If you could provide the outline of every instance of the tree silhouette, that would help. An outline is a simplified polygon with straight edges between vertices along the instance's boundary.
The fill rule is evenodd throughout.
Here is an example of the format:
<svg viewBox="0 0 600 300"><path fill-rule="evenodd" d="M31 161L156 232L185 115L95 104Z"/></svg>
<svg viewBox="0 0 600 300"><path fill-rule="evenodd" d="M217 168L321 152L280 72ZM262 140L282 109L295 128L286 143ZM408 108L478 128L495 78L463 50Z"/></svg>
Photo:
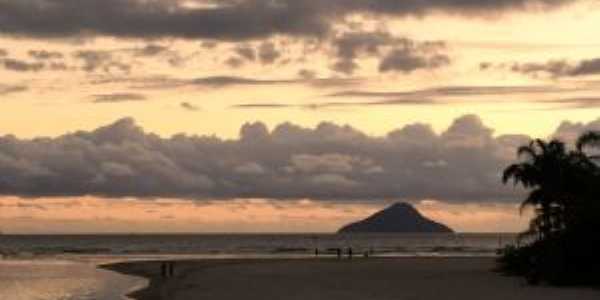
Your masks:
<svg viewBox="0 0 600 300"><path fill-rule="evenodd" d="M588 154L588 150L600 147L600 132L589 132L579 137L573 147L569 147L562 141L555 139L548 141L537 139L518 149L517 154L520 161L509 166L504 170L502 179L505 184L511 182L515 185L520 185L530 191L522 203L521 209L532 207L534 211L534 216L527 231L520 237L536 237L523 247L507 249L501 259L505 269L519 274L544 278L553 283L586 282L600 275L600 259L596 256L600 249L600 239L597 234L600 230L600 169L597 163L600 156Z"/></svg>
<svg viewBox="0 0 600 300"><path fill-rule="evenodd" d="M512 179L515 185L520 184L531 191L526 199L522 202L521 209L528 207L533 207L535 211L535 216L531 222L530 229L526 234L537 234L540 240L561 229L564 225L560 212L561 204L567 200L568 172L570 157L563 142L556 140L548 142L538 139L533 141L529 145L520 147L517 152L519 157L525 159L519 163L514 164L505 169L502 182L507 183Z"/></svg>

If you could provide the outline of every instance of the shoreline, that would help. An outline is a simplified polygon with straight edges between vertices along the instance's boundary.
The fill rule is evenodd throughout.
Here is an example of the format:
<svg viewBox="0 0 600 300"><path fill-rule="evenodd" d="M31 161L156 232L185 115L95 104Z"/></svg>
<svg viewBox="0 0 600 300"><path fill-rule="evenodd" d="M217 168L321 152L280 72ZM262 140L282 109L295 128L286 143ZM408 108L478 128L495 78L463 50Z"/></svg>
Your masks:
<svg viewBox="0 0 600 300"><path fill-rule="evenodd" d="M99 268L147 279L149 285L126 296L136 300L227 299L315 299L342 300L419 299L424 300L451 299L472 300L485 299L494 300L519 299L526 300L600 299L600 291L587 288L559 288L543 286L527 286L524 279L516 277L507 277L494 271L495 263L494 258L473 258L424 257L383 258L372 258L338 259L326 258L298 259L232 259L210 260L171 260L175 265L174 275L168 279L161 276L161 264L170 260L124 262L100 265Z"/></svg>

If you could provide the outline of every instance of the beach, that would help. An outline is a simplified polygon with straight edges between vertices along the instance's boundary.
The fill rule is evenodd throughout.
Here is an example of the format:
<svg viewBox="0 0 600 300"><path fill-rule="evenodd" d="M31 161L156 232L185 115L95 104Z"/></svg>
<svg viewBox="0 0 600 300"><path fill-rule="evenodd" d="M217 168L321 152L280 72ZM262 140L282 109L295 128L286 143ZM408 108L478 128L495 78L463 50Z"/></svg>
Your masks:
<svg viewBox="0 0 600 300"><path fill-rule="evenodd" d="M188 260L174 261L174 275L164 279L161 273L162 261L126 262L107 265L101 267L125 274L149 278L149 285L144 289L135 292L129 296L139 300L158 300L209 299L213 300L266 299L283 299L372 300L395 299L424 300L451 299L468 300L472 299L503 300L566 300L570 299L585 300L600 299L600 290L585 288L561 288L542 286L528 286L522 278L504 276L494 271L495 263L493 258L361 258L338 260L330 257L311 259L241 259L219 260Z"/></svg>

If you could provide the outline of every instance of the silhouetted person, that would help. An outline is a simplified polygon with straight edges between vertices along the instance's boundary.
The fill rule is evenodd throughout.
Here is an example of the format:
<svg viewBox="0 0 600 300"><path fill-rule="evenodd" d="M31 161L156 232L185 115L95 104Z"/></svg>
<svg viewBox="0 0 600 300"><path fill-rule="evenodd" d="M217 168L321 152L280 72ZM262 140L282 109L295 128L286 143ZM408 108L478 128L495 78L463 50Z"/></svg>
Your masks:
<svg viewBox="0 0 600 300"><path fill-rule="evenodd" d="M168 269L167 264L166 262L162 262L161 265L161 274L162 278L167 278L168 276Z"/></svg>
<svg viewBox="0 0 600 300"><path fill-rule="evenodd" d="M175 272L175 262L170 262L169 265L169 277L173 277Z"/></svg>
<svg viewBox="0 0 600 300"><path fill-rule="evenodd" d="M339 259L343 258L342 257L342 250L341 248L337 248L336 251L338 260Z"/></svg>
<svg viewBox="0 0 600 300"><path fill-rule="evenodd" d="M315 248L314 254L315 252L315 257L318 257L319 255L319 249L317 248Z"/></svg>
<svg viewBox="0 0 600 300"><path fill-rule="evenodd" d="M351 247L349 247L348 250L348 258L351 259L352 259L353 253L353 251Z"/></svg>

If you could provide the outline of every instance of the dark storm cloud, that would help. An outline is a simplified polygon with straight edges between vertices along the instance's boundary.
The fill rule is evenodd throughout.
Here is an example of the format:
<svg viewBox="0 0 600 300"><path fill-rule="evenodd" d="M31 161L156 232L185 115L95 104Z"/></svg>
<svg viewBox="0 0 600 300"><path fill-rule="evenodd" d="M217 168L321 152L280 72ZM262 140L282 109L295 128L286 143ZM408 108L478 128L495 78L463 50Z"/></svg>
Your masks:
<svg viewBox="0 0 600 300"><path fill-rule="evenodd" d="M236 40L265 37L275 34L308 35L320 35L328 30L327 23L321 18L320 5L312 4L313 1L275 1L260 0L226 1L172 1L152 0L148 1L132 0L38 0L22 1L0 0L0 32L17 35L40 37L65 37L87 35L102 35L124 37L140 37L144 38L159 37L203 38ZM193 2L212 6L191 8L185 5Z"/></svg>
<svg viewBox="0 0 600 300"><path fill-rule="evenodd" d="M577 0L406 0L402 1L390 0L333 0L325 1L303 0L251 0L227 1L203 0L191 1L175 0L171 1L155 0L146 1L138 0L30 0L26 1L0 0L0 32L17 36L40 37L68 37L90 35L101 35L121 37L149 38L170 37L238 40L262 38L279 34L301 36L321 36L329 31L332 23L351 13L378 14L392 16L420 16L435 12L470 15L485 15L496 14L510 10L524 10L529 9L540 10L552 8L576 1Z"/></svg>
<svg viewBox="0 0 600 300"><path fill-rule="evenodd" d="M285 122L271 130L261 123L245 124L240 131L240 138L235 140L222 140L214 137L178 135L167 138L144 132L132 119L127 118L89 132L82 131L53 138L21 139L9 135L0 138L0 194L34 197L39 196L69 196L92 195L115 197L173 197L203 199L255 198L260 197L279 199L311 198L320 200L419 199L429 198L451 201L518 201L517 191L500 183L500 173L503 167L514 160L516 147L528 141L529 137L521 135L505 135L494 137L491 129L485 126L477 116L469 115L457 119L448 129L437 135L427 124L412 124L393 131L382 137L369 136L353 128L325 122L312 129ZM593 128L600 128L600 120L589 124L563 123L556 134L563 136Z"/></svg>
<svg viewBox="0 0 600 300"><path fill-rule="evenodd" d="M93 103L115 103L124 102L139 101L143 101L147 100L146 96L142 94L130 93L114 93L110 94L102 94L91 96L94 98Z"/></svg>

